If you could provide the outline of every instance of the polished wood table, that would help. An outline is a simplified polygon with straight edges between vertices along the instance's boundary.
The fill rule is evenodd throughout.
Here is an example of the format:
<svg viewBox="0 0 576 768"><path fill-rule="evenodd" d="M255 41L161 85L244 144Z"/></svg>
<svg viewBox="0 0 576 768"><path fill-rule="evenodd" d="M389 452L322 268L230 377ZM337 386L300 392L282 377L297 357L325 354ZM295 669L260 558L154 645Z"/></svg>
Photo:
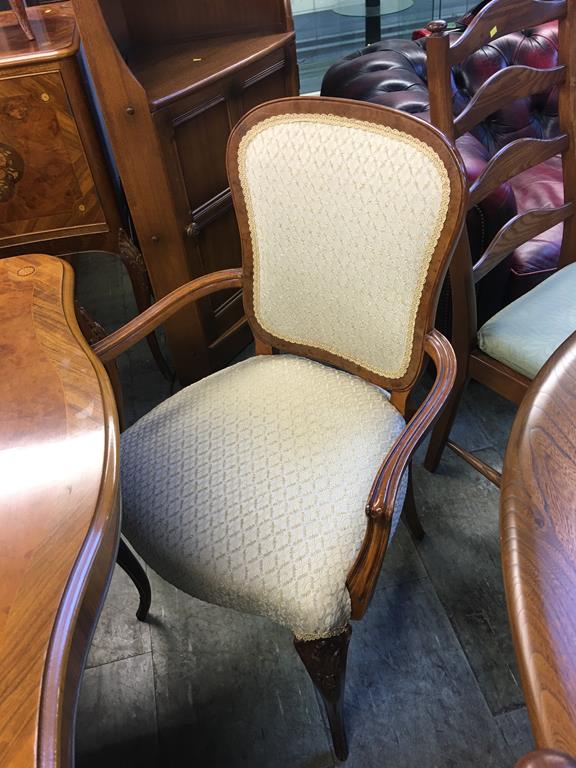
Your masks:
<svg viewBox="0 0 576 768"><path fill-rule="evenodd" d="M506 594L515 648L532 728L537 747L576 756L576 333L558 349L531 385L519 409L511 434L505 458L501 497L501 545ZM576 765L576 763L551 762L550 756L548 763L524 762L522 766L549 765Z"/></svg>
<svg viewBox="0 0 576 768"><path fill-rule="evenodd" d="M34 255L0 260L0 765L4 768L73 766L73 730L75 709L84 660L113 568L119 539L118 422L108 376L80 334L73 312L73 269L55 257Z"/></svg>

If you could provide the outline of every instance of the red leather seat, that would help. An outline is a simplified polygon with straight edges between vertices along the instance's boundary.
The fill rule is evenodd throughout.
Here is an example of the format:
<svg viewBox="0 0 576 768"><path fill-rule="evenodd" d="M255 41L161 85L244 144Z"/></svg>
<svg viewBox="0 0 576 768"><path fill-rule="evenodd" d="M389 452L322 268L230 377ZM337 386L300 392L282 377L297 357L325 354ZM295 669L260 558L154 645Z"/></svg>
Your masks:
<svg viewBox="0 0 576 768"><path fill-rule="evenodd" d="M369 46L334 64L325 75L321 91L323 95L370 101L413 113L427 119L429 107L426 60L426 37L415 40L386 40ZM510 141L524 137L549 138L558 134L557 88L546 93L513 101L505 108L493 114L457 141L470 181L476 178L493 155ZM504 36L476 52L452 72L454 114L460 113L484 81L504 67L521 64L537 67L552 67L558 62L557 23L552 23ZM501 226L516 213L539 207L547 200L552 205L562 204L562 168L558 157L527 171L502 186L469 213L468 226L473 259L477 258ZM517 249L484 286L484 280L478 298L479 320L480 324L506 303L531 289L557 268L562 229L561 224Z"/></svg>

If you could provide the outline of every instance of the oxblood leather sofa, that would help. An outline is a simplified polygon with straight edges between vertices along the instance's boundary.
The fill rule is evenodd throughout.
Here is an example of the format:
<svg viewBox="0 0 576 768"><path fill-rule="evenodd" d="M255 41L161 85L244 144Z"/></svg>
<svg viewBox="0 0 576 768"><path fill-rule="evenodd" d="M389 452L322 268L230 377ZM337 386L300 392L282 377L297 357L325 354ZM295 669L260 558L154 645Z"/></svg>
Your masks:
<svg viewBox="0 0 576 768"><path fill-rule="evenodd" d="M429 106L426 59L426 37L415 40L386 40L369 46L337 62L327 71L322 84L322 95L364 100L396 108L429 119ZM510 141L525 137L550 138L558 134L557 90L539 96L515 100L506 108L492 115L457 142L471 183L475 180L493 155ZM546 203L557 206L563 203L562 169L559 158L554 158L506 182L488 198L469 212L467 221L473 259L477 259L499 228L514 215ZM452 72L454 114L460 113L483 82L500 69L517 63L539 68L554 66L558 58L557 23L553 22L502 37L478 51ZM499 268L482 281L478 301L479 324L483 322L504 304L526 292L553 272L557 267L562 231L562 223L519 248Z"/></svg>

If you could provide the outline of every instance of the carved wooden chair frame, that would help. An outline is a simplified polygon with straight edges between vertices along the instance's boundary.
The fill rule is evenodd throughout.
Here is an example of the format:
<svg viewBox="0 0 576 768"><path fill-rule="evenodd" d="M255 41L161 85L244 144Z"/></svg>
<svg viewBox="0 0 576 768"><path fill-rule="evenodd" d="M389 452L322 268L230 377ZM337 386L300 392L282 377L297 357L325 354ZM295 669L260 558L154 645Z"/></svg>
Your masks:
<svg viewBox="0 0 576 768"><path fill-rule="evenodd" d="M230 137L227 156L227 167L242 241L243 267L205 275L178 288L120 329L95 344L94 351L104 363L109 364L186 305L221 290L243 288L246 315L254 335L256 355L269 355L278 350L328 363L390 391L392 404L407 418L407 425L383 461L375 478L366 505L367 525L364 541L345 582L350 594L353 619L360 619L365 612L374 591L388 543L393 512L400 483L414 452L440 413L450 393L456 374L455 355L449 342L433 327L440 287L445 277L450 257L462 229L467 197L465 177L460 159L436 128L410 116L384 107L339 99L302 97L277 100L256 108L243 118ZM447 216L431 260L417 314L410 360L406 373L398 379L387 379L324 350L292 343L270 335L259 324L253 311L253 259L247 212L239 180L237 156L240 140L250 128L269 117L291 113L324 115L331 114L388 126L404 132L430 145L444 163L450 181L450 198ZM319 641L296 641L296 647L326 704L337 755L344 759L347 749L342 718L342 691L327 690L320 679L328 673L312 669L312 665L321 666L328 656L340 659L344 665L339 674L342 689L346 652L350 631L346 635ZM421 375L426 357L431 358L436 368L435 381L421 406L413 414L410 397ZM423 535L415 510L410 486L404 509L407 521L414 535ZM149 604L149 595L141 591L139 618L144 618ZM124 548L122 565L130 572L130 553ZM134 564L132 575L140 589L142 585Z"/></svg>
<svg viewBox="0 0 576 768"><path fill-rule="evenodd" d="M461 36L452 42L446 33L446 23L442 21L431 22L428 27L432 34L427 43L427 57L430 88L430 119L452 142L510 101L559 87L559 115L560 135L552 139L523 138L513 141L498 152L470 188L469 207L475 205L505 181L523 171L562 153L565 198L563 206L555 208L535 209L515 216L500 229L476 264L472 265L467 233L464 229L449 270L452 306L452 342L458 362L456 383L446 408L434 428L425 461L426 468L435 472L446 445L496 485L500 486L500 473L448 438L459 404L469 378L475 379L516 404L520 404L531 380L484 353L477 346L477 325L475 285L517 247L560 222L564 223L559 269L576 259L576 219L574 215L576 192L576 4L571 0L493 0L481 10ZM494 39L526 27L536 26L557 19L559 24L559 66L548 69L537 69L526 66L512 66L499 71L486 81L458 117L454 118L452 109L451 68Z"/></svg>

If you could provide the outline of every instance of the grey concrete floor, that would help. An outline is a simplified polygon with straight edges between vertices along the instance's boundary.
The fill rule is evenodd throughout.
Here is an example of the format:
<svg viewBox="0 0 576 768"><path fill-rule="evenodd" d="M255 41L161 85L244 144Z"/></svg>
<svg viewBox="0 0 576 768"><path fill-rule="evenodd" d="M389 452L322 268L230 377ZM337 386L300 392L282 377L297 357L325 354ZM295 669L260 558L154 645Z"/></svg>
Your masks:
<svg viewBox="0 0 576 768"><path fill-rule="evenodd" d="M346 711L350 741L349 768L508 768L533 745L514 660L503 593L498 542L498 492L458 458L447 454L435 476L421 468L422 450L415 463L415 496L427 536L416 545L402 525L390 547L377 592L364 620L354 625L347 682ZM137 594L127 577L116 567L107 600L94 637L82 686L77 725L77 766L114 768L175 767L325 768L335 765L326 722L311 684L294 651L289 632L269 621L206 605L176 590L149 570L153 591L152 615L146 624L136 621ZM110 331L135 313L129 286L118 260L105 254L84 255L77 265L77 296ZM458 441L499 466L515 409L480 386L470 386L456 428ZM141 344L121 362L129 423L169 395L170 387L155 368L145 344Z"/></svg>

